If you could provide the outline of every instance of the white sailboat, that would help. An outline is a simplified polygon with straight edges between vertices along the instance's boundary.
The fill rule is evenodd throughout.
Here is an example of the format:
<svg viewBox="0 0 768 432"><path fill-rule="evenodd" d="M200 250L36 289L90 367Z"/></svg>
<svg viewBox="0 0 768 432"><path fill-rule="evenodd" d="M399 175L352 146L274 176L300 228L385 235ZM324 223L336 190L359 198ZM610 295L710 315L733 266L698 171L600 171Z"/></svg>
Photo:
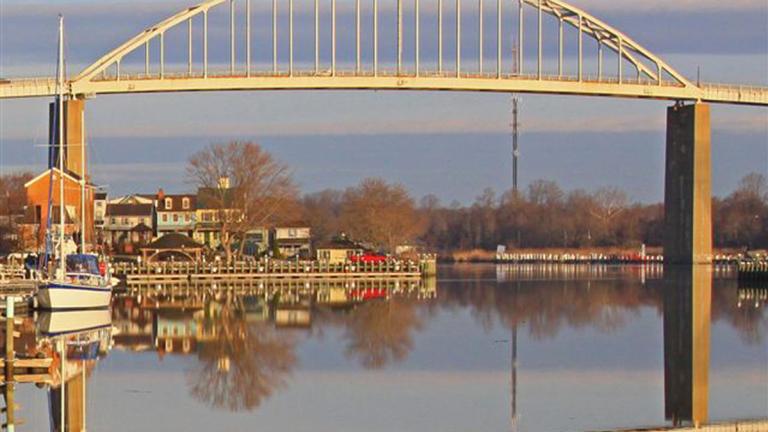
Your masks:
<svg viewBox="0 0 768 432"><path fill-rule="evenodd" d="M57 86L58 92L57 100L58 104L56 120L58 139L59 205L58 247L55 254L58 262L55 270L48 271L46 280L38 286L36 296L39 308L47 310L108 308L111 302L112 288L112 281L108 271L101 273L97 256L89 254L67 254L65 247L65 208L64 157L65 153L64 142L64 116L63 112L65 79L64 72L64 42L63 17L59 16L59 42ZM84 168L80 179L81 197L81 252L85 251L85 172ZM85 152L85 140L80 151ZM48 218L52 217L49 211Z"/></svg>

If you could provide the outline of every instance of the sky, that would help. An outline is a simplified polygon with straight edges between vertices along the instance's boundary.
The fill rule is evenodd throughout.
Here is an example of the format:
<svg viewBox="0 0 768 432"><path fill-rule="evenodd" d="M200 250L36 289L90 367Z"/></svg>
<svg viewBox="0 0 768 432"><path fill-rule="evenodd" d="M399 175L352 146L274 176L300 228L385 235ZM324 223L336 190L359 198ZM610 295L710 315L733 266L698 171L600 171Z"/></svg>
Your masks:
<svg viewBox="0 0 768 432"><path fill-rule="evenodd" d="M511 187L510 97L502 94L445 92L321 91L262 91L101 96L88 100L86 118L94 180L113 193L193 190L193 185L185 178L184 167L189 155L211 143L243 138L257 141L290 167L304 192L351 186L371 175L404 184L416 198L432 192L445 202L469 203L488 186L500 192ZM591 190L610 185L624 188L633 199L652 203L663 199L665 112L669 102L565 96L522 95L520 181L523 186L539 178L558 181L565 190L580 188ZM768 85L768 4L761 0L713 1L659 1L575 0L571 3L594 14L636 40L691 80ZM73 74L146 27L194 3L182 1L40 1L0 0L0 77L54 75L57 13L62 12L66 18L68 72ZM713 106L713 194L723 196L735 188L741 177L753 171L768 175L768 109L751 107ZM44 167L48 99L0 101L0 173L29 169L36 171ZM254 64L263 65L270 61L268 2L254 0ZM296 1L297 64L312 62L311 2ZM339 63L345 66L352 58L351 1L339 0ZM228 51L216 36L227 37L226 7L222 15L211 14L211 63L226 64ZM384 14L381 25L382 63L391 64L394 43L389 2L381 1ZM185 49L173 49L182 36L169 31L166 51L170 69L183 62ZM556 66L554 33L545 29L545 68L550 71ZM475 3L468 0L465 63L469 69L474 47L470 15ZM435 24L434 1L422 0L423 29ZM526 65L535 63L532 41L536 22L527 23ZM435 57L435 44L423 30L422 49L426 64ZM488 28L487 64L494 68L494 28ZM323 64L329 57L328 31L321 31ZM573 44L566 41L566 69L573 66ZM508 5L509 39L514 31L513 2ZM452 52L452 34L446 33L446 52ZM288 47L281 43L279 57L285 60ZM413 47L406 43L404 57L411 58ZM487 21L493 23L491 1ZM285 29L284 10L279 17ZM245 48L237 46L240 59Z"/></svg>

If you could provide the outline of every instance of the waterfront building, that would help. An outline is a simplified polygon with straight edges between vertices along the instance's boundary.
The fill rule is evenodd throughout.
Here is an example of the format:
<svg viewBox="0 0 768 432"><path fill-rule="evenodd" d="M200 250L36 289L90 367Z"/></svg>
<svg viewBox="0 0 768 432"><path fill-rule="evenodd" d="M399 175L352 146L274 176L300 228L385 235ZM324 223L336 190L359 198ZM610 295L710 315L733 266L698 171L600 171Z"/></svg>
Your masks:
<svg viewBox="0 0 768 432"><path fill-rule="evenodd" d="M104 229L104 245L111 251L126 254L133 254L138 253L139 249L152 241L154 230L152 226L155 215L154 205L150 203L136 204L108 204L106 209Z"/></svg>
<svg viewBox="0 0 768 432"><path fill-rule="evenodd" d="M269 242L269 229L266 227L260 227L248 231L245 236L245 245L243 249L244 255L253 256L261 256L269 250L270 243Z"/></svg>
<svg viewBox="0 0 768 432"><path fill-rule="evenodd" d="M107 192L96 192L94 195L93 211L95 236L96 244L103 244L103 229L106 216L107 196Z"/></svg>
<svg viewBox="0 0 768 432"><path fill-rule="evenodd" d="M60 172L57 167L45 171L29 181L24 186L26 190L27 214L23 222L24 238L28 238L23 247L28 250L35 249L40 250L45 241L48 213L49 197L52 202L52 206L56 208L54 217L58 218L60 199ZM93 239L94 213L87 210L93 208L94 196L94 185L85 183L85 212L81 206L80 177L75 173L65 170L63 175L64 189L64 205L66 226L65 231L66 235L80 236L81 221L84 216L86 230L85 234L87 243L91 243Z"/></svg>
<svg viewBox="0 0 768 432"><path fill-rule="evenodd" d="M217 249L221 243L220 235L221 227L219 216L219 210L215 208L209 208L206 201L200 200L196 210L195 223L195 227L193 235L194 240L205 245L211 249Z"/></svg>
<svg viewBox="0 0 768 432"><path fill-rule="evenodd" d="M196 200L195 221L195 225L193 237L195 241L204 245L211 249L217 249L221 244L221 238L222 218L231 220L235 220L239 211L233 207L231 189L200 188L197 193Z"/></svg>
<svg viewBox="0 0 768 432"><path fill-rule="evenodd" d="M190 237L194 235L196 224L197 196L193 194L165 194L162 188L157 192L156 201L157 227L158 236L170 233L180 233Z"/></svg>
<svg viewBox="0 0 768 432"><path fill-rule="evenodd" d="M273 236L274 246L283 258L290 258L294 257L309 258L311 254L311 229L308 223L298 221L282 224L273 228Z"/></svg>
<svg viewBox="0 0 768 432"><path fill-rule="evenodd" d="M329 242L321 244L316 247L316 256L317 260L331 264L336 264L345 263L351 256L363 254L366 249L359 244L350 240L344 236L341 236Z"/></svg>

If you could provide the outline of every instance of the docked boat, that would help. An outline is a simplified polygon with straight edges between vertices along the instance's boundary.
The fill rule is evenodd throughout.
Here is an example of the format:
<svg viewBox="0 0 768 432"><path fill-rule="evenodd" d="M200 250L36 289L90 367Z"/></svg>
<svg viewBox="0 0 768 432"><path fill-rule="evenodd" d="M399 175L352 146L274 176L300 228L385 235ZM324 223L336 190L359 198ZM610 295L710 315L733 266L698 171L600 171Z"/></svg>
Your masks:
<svg viewBox="0 0 768 432"><path fill-rule="evenodd" d="M66 256L67 270L63 277L59 277L43 282L38 286L37 297L38 307L47 310L81 309L108 308L111 302L112 288L111 278L108 274L102 275L99 269L97 256L87 254L77 254Z"/></svg>
<svg viewBox="0 0 768 432"><path fill-rule="evenodd" d="M112 286L111 276L108 270L101 271L97 256L83 253L86 249L85 234L86 230L85 221L86 204L85 199L85 171L80 174L80 236L79 253L72 253L74 248L67 249L68 239L65 235L65 209L66 205L64 175L65 171L64 160L64 119L63 106L65 99L64 48L63 18L59 19L59 40L57 94L54 119L57 142L51 144L51 151L58 146L58 157L49 159L51 178L51 184L48 203L46 254L40 270L45 273L43 279L38 286L36 297L39 308L46 310L62 310L108 308L111 300ZM54 177L54 165L58 161L59 184L58 205L59 215L58 226L54 228L51 217L54 201L53 185ZM85 160L85 141L81 146L83 160Z"/></svg>

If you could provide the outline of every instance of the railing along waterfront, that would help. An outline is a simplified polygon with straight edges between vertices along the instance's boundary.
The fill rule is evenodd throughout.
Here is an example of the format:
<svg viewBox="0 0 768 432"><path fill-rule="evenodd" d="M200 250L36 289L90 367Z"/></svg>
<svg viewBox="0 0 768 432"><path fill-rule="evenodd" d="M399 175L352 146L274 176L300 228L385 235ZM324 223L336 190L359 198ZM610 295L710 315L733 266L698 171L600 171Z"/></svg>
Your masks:
<svg viewBox="0 0 768 432"><path fill-rule="evenodd" d="M357 278L395 277L412 278L435 274L434 258L419 261L405 260L390 260L379 262L333 263L318 261L284 261L280 260L244 261L229 264L221 262L170 262L148 263L117 263L113 265L113 271L116 276L125 278L128 282L147 281L170 281L175 280L186 281L257 279L290 279Z"/></svg>
<svg viewBox="0 0 768 432"><path fill-rule="evenodd" d="M564 253L565 254L551 253L502 253L495 256L496 263L542 264L552 263L555 264L663 264L663 255L620 255L600 254L596 253L586 254ZM718 254L713 257L713 263L726 265L731 264L738 264L742 259L742 255L724 254Z"/></svg>
<svg viewBox="0 0 768 432"><path fill-rule="evenodd" d="M23 279L25 278L25 272L24 268L20 266L0 264L0 283L9 282L12 280Z"/></svg>

